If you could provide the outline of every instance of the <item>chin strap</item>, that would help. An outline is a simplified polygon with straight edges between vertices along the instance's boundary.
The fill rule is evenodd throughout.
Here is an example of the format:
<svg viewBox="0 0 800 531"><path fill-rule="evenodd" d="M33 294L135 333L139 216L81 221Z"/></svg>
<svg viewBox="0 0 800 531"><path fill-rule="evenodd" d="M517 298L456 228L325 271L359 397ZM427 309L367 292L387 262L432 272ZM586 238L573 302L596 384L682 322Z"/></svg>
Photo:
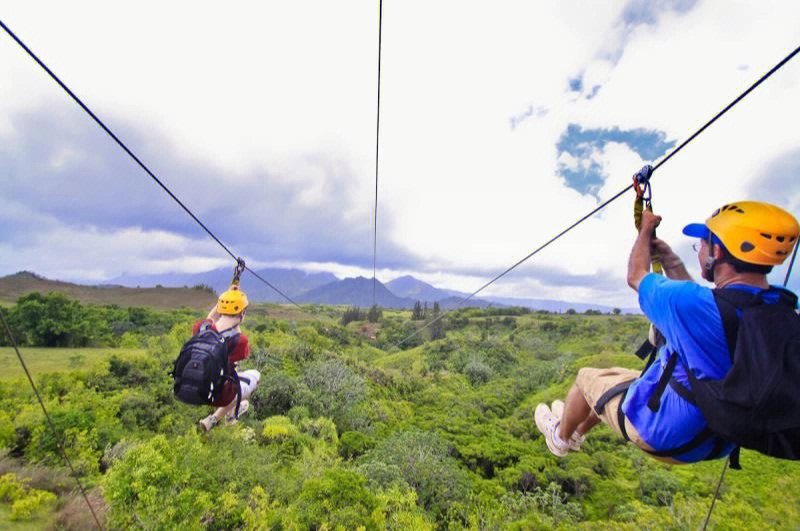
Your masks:
<svg viewBox="0 0 800 531"><path fill-rule="evenodd" d="M708 256L706 258L703 265L704 267L706 280L714 283L714 269L717 264L717 260L713 256L714 243L712 234L709 230L709 233L707 239Z"/></svg>

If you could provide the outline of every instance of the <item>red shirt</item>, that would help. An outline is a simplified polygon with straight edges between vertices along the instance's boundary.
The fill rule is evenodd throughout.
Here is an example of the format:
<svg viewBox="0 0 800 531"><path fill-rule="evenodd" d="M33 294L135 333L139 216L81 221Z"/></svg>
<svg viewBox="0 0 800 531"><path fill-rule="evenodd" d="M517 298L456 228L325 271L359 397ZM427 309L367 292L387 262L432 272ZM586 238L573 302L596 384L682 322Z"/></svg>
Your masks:
<svg viewBox="0 0 800 531"><path fill-rule="evenodd" d="M235 363L245 359L249 356L250 350L249 343L247 337L244 333L240 333L235 346L228 354L228 368L229 372L235 371ZM222 391L212 405L219 407L225 407L235 400L236 396L236 388L233 382L226 382ZM205 323L209 323L212 329L219 332L211 319L203 319L194 324L192 330L193 335L197 334L201 326Z"/></svg>

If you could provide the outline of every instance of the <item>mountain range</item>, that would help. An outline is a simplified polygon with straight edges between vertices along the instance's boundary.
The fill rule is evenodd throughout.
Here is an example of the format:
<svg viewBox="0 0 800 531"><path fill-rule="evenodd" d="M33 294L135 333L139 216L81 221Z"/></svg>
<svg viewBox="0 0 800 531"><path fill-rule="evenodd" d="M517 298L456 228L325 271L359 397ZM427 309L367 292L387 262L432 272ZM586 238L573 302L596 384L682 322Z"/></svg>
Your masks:
<svg viewBox="0 0 800 531"><path fill-rule="evenodd" d="M362 277L341 279L329 272L308 273L298 269L266 268L255 271L261 276L298 303L311 303L368 307L372 305L372 279ZM375 303L384 308L411 308L417 300L430 303L438 302L443 309L454 309L469 293L437 288L410 275L406 275L385 283L375 280ZM207 285L219 293L227 288L231 280L231 269L221 268L201 273L169 273L149 275L134 275L124 274L111 280L108 284L132 287L148 287L157 286L174 287ZM590 310L605 312L613 311L611 307L588 303L579 303L560 300L486 296L472 298L464 305L472 307L505 306L520 306L554 312L566 312L569 308L579 312ZM251 300L258 302L287 302L282 296L246 272L242 278L242 284ZM624 313L638 313L638 310L625 308Z"/></svg>

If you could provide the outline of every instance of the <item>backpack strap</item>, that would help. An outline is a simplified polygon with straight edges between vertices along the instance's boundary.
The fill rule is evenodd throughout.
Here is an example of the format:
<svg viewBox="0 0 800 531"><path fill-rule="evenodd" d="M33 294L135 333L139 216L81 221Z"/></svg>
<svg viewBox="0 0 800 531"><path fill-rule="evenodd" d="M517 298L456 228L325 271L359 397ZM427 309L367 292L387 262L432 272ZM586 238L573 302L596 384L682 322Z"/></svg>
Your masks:
<svg viewBox="0 0 800 531"><path fill-rule="evenodd" d="M738 310L752 303L758 296L740 290L732 289L713 289L713 293L716 305L720 314L728 348L731 363L733 363L734 354L739 325L739 317Z"/></svg>

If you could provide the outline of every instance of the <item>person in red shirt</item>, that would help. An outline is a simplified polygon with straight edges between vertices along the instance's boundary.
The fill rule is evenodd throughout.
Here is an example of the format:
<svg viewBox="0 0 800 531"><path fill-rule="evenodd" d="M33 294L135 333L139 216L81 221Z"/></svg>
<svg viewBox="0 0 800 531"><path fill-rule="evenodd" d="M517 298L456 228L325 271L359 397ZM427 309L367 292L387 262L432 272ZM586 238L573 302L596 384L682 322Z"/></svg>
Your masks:
<svg viewBox="0 0 800 531"><path fill-rule="evenodd" d="M228 364L231 371L236 370L237 363L249 357L250 348L247 336L239 328L241 323L244 319L247 307L249 303L245 293L239 289L238 285L233 285L230 289L221 294L216 305L212 308L207 317L193 325L193 335L198 333L201 327L208 326L221 333L230 331L236 334L229 339ZM249 408L249 397L257 386L261 376L258 370L252 369L244 371L237 371L241 386L241 399L238 416L236 416L236 385L232 382L226 382L225 386L213 404L217 409L199 422L202 429L208 431L224 418L227 424L234 424Z"/></svg>

